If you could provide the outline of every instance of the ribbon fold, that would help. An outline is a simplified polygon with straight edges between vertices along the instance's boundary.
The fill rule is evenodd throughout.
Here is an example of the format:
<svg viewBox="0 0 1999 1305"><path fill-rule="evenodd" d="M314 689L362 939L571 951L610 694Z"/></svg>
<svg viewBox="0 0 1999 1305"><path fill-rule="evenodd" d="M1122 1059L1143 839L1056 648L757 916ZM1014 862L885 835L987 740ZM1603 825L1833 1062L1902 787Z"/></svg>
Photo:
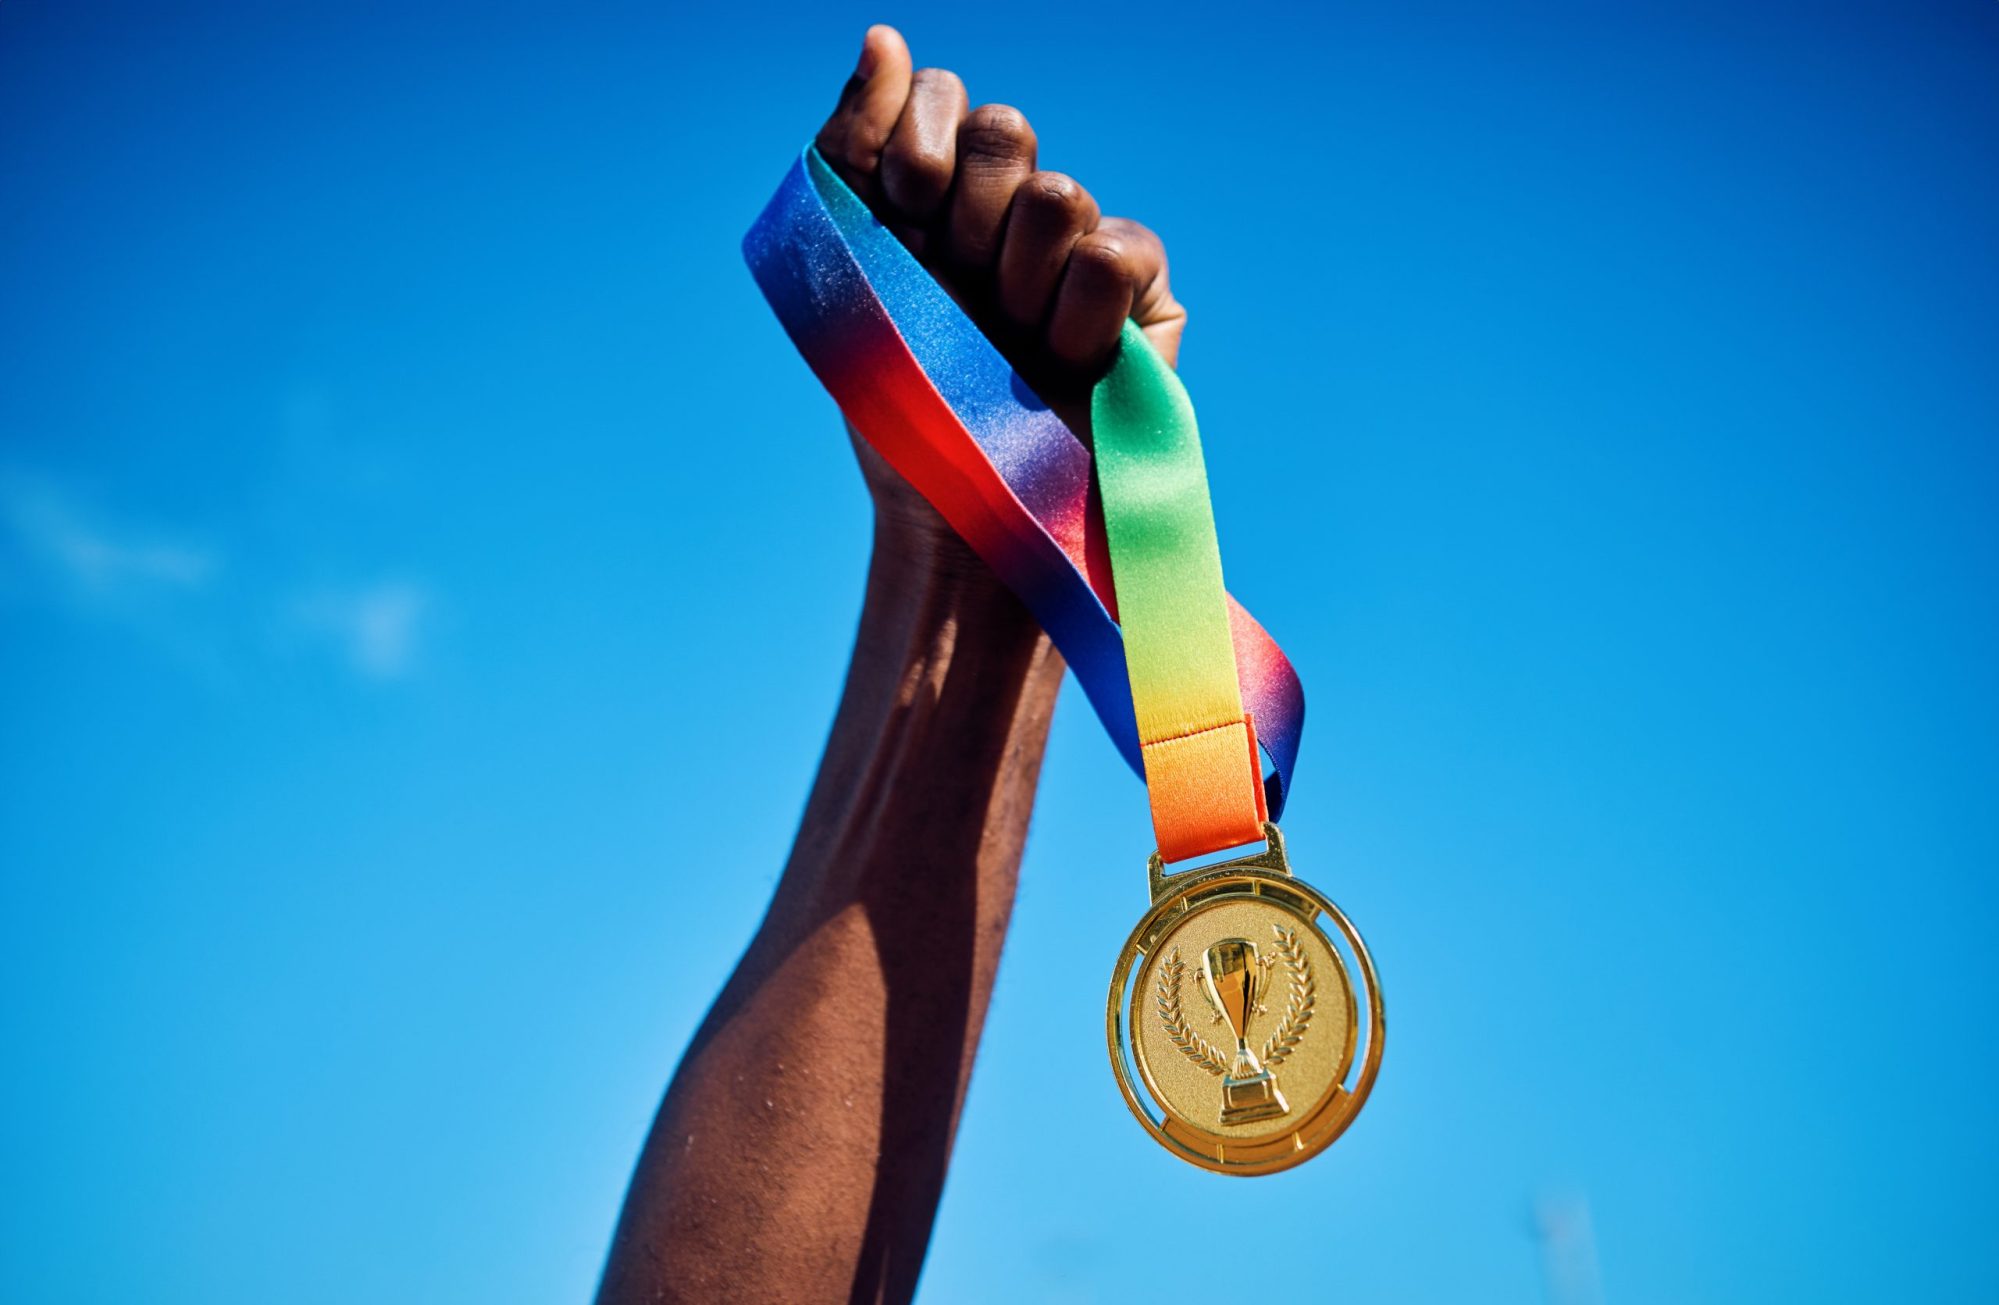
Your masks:
<svg viewBox="0 0 1999 1305"><path fill-rule="evenodd" d="M1261 839L1261 819L1281 813L1298 751L1304 708L1302 688L1287 658L1257 622L1225 593L1192 408L1177 378L1128 321L1116 361L1091 398L1102 509L1092 503L1092 453L1024 382L957 305L810 146L744 238L744 253L754 278L798 350L856 430L924 497L1027 606L1062 652L1115 746L1148 784L1161 857L1171 861ZM1256 758L1259 747L1271 763L1266 776Z"/></svg>

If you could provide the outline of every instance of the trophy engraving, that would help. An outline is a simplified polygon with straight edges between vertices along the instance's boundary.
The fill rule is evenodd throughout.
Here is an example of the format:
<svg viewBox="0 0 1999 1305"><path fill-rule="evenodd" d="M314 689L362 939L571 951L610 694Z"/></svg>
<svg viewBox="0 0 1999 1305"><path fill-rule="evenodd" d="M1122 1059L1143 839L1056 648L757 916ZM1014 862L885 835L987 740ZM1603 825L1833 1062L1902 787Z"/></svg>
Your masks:
<svg viewBox="0 0 1999 1305"><path fill-rule="evenodd" d="M1220 1123L1239 1124L1286 1115L1290 1108L1271 1071L1291 1055L1304 1037L1312 1017L1316 994L1310 961L1292 929L1273 924L1276 958L1259 954L1256 944L1244 938L1224 938L1205 949L1200 962L1200 987L1217 1023L1226 1023L1237 1044L1232 1052L1212 1044L1188 1026L1183 1007L1182 988L1186 965L1177 946L1161 961L1155 1004L1168 1039L1191 1061L1224 1081ZM1248 1043L1253 1018L1268 1011L1263 1001L1271 968L1281 962L1290 976L1284 1014L1258 1054Z"/></svg>
<svg viewBox="0 0 1999 1305"><path fill-rule="evenodd" d="M1273 1078L1247 1044L1251 1018L1266 1009L1260 1002L1271 960L1258 954L1255 943L1243 938L1225 938L1208 947L1201 958L1201 982L1207 996L1223 1017L1237 1041L1232 1065L1223 1078L1222 1124L1239 1124L1282 1115L1290 1109Z"/></svg>

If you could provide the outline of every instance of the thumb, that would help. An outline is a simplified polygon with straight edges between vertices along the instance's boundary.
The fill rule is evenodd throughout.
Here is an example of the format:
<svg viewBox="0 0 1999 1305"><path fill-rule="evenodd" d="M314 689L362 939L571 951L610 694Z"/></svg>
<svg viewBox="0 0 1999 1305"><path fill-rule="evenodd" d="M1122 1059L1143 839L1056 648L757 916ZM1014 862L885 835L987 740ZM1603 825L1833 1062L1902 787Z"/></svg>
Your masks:
<svg viewBox="0 0 1999 1305"><path fill-rule="evenodd" d="M814 141L829 164L867 199L878 196L877 174L882 152L909 96L912 78L912 59L905 40L895 28L878 23L867 30L856 66L843 88L837 105Z"/></svg>

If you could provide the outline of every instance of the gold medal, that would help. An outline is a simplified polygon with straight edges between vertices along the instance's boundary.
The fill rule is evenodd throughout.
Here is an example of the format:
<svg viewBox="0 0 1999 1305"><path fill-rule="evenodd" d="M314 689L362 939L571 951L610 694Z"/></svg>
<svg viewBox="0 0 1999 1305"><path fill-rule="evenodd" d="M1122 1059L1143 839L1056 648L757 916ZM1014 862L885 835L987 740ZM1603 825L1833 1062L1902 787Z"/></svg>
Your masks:
<svg viewBox="0 0 1999 1305"><path fill-rule="evenodd" d="M1329 898L1291 875L1280 830L1265 822L1265 852L1168 876L1156 852L1147 866L1153 902L1118 954L1107 1001L1106 1028L1111 1059L1124 1099L1149 1133L1175 1156L1217 1172L1252 1175L1287 1169L1319 1153L1340 1135L1364 1104L1379 1069L1385 1031L1384 1011L1374 964L1358 932Z"/></svg>

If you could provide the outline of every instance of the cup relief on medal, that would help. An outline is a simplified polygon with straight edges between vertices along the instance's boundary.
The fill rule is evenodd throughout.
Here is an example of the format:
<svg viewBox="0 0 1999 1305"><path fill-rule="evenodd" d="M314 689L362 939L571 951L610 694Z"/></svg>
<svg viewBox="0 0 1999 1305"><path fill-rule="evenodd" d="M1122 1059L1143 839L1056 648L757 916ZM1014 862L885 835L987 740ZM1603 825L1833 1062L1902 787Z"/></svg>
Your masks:
<svg viewBox="0 0 1999 1305"><path fill-rule="evenodd" d="M1197 982L1212 1025L1225 1026L1233 1049L1214 1045L1195 1028L1186 1011L1184 992L1188 964L1177 944L1159 965L1155 1010L1168 1041L1188 1060L1223 1081L1221 1123L1234 1124L1282 1116L1290 1109L1271 1072L1291 1056L1306 1035L1314 1013L1316 989L1311 960L1292 927L1273 923L1267 951L1248 938L1221 938L1201 953ZM1259 1017L1270 1013L1268 998L1272 974L1281 967L1285 984L1284 1012L1257 1052L1249 1044Z"/></svg>

